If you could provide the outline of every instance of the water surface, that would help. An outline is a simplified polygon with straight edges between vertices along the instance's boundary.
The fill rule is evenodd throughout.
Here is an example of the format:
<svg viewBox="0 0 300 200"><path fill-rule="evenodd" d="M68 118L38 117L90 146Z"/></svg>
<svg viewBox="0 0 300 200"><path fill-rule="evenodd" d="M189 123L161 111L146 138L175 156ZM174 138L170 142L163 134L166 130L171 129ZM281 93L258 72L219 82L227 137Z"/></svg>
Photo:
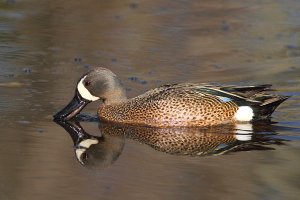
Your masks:
<svg viewBox="0 0 300 200"><path fill-rule="evenodd" d="M300 194L300 160L299 156L300 104L300 48L299 37L300 29L299 12L300 4L297 0L255 1L157 1L102 1L90 0L81 2L37 0L17 1L10 0L0 2L0 123L1 127L0 142L0 199L165 199L297 199ZM65 130L52 121L52 115L64 106L72 98L77 78L93 66L102 66L107 67L117 74L126 88L130 98L162 84L188 81L197 82L215 82L227 84L257 84L270 83L275 86L278 94L293 96L275 111L273 121L279 122L259 133L270 134L271 139L284 140L283 144L272 143L264 146L274 150L233 151L219 156L193 156L169 154L153 148L132 138L113 138L119 148L115 159L101 165L82 166L75 157L72 138ZM89 134L101 136L97 122L82 122L82 126ZM93 103L85 109L85 113L96 114L97 103Z"/></svg>

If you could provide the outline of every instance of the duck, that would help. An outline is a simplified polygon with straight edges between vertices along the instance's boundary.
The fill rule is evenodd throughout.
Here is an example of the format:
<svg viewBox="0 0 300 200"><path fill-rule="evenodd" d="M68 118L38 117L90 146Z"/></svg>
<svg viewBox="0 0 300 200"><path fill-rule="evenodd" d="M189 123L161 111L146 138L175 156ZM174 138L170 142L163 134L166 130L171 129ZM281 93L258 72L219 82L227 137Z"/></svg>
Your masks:
<svg viewBox="0 0 300 200"><path fill-rule="evenodd" d="M250 123L263 120L270 120L272 114L279 105L290 97L289 96L277 95L268 93L271 89L272 84L267 84L251 86L225 85L218 84L196 83L188 83L166 84L148 91L134 98L127 98L125 89L116 75L111 70L101 67L96 67L81 76L77 83L73 99L61 110L54 115L54 120L70 120L79 114L88 103L95 101L101 101L98 111L98 116L100 121L121 124L156 127L200 127L240 123Z"/></svg>

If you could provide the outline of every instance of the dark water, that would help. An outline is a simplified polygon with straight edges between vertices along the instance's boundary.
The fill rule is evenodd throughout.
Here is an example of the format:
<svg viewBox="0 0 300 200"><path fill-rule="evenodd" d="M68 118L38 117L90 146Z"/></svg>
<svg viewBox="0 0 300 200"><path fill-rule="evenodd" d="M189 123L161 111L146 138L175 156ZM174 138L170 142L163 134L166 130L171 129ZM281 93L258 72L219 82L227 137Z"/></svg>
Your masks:
<svg viewBox="0 0 300 200"><path fill-rule="evenodd" d="M94 0L80 1L45 1L32 0L24 1L9 0L0 2L0 122L1 126L0 143L0 199L184 199L300 199L300 135L300 86L300 2L296 0L238 1L205 1L156 1L98 1ZM93 146L97 149L89 155L90 165L82 166L76 158L72 139L66 131L52 121L52 115L64 106L73 95L75 83L80 75L93 66L106 66L118 75L127 89L128 96L132 97L161 84L187 81L200 82L215 82L238 85L272 83L280 94L293 96L280 106L274 114L273 120L279 123L258 129L258 134L249 142L222 142L215 148L208 150L212 156L188 156L155 148L151 142L138 142L133 134L114 134L107 136L105 141ZM81 125L89 134L101 136L97 122L82 122ZM85 109L85 113L96 114L97 103L94 103ZM210 134L199 132L196 137L201 138ZM222 134L233 134L221 130Z"/></svg>

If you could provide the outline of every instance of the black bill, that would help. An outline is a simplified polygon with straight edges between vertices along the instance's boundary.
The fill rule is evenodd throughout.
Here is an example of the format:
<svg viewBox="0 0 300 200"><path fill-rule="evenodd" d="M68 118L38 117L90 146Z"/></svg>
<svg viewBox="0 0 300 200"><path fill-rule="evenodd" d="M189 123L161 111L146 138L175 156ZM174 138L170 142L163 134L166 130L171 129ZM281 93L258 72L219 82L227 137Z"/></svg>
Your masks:
<svg viewBox="0 0 300 200"><path fill-rule="evenodd" d="M87 100L82 98L80 94L79 94L77 90L74 97L71 101L67 106L53 116L55 120L68 120L72 118L78 114L90 101Z"/></svg>

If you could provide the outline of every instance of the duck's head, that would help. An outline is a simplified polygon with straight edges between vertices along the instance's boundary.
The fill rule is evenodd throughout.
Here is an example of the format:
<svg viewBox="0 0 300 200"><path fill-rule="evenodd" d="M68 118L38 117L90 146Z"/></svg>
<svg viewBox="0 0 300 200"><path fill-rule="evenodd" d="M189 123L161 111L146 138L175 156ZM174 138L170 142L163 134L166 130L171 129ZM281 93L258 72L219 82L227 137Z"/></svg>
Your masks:
<svg viewBox="0 0 300 200"><path fill-rule="evenodd" d="M58 120L67 120L75 116L89 103L93 101L101 100L105 104L117 103L126 100L125 92L120 82L115 74L111 71L105 68L100 68L100 67L92 70L82 76L77 83L74 97L68 105L60 111L54 115L54 118Z"/></svg>

